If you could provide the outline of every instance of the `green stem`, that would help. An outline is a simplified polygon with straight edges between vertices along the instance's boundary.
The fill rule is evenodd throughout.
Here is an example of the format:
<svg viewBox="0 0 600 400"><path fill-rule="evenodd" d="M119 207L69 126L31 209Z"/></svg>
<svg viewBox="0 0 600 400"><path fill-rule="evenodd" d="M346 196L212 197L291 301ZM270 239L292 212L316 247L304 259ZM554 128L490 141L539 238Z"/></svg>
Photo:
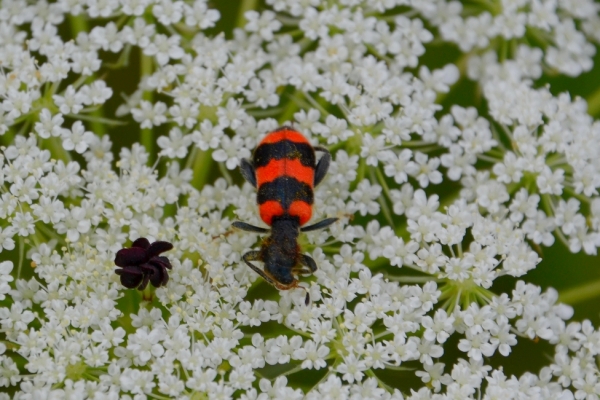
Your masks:
<svg viewBox="0 0 600 400"><path fill-rule="evenodd" d="M372 369L369 369L365 371L366 375L371 377L372 378L376 379L380 387L381 387L390 393L394 393L394 389L390 386L385 383L376 375Z"/></svg>
<svg viewBox="0 0 600 400"><path fill-rule="evenodd" d="M293 121L293 116L295 112L299 109L299 105L292 100L298 96L298 91L294 91L288 96L289 100L286 106L278 119L279 124L282 124L287 121Z"/></svg>
<svg viewBox="0 0 600 400"><path fill-rule="evenodd" d="M147 393L147 396L154 399L161 400L170 400L171 398L172 397L168 397L160 395L153 393Z"/></svg>
<svg viewBox="0 0 600 400"><path fill-rule="evenodd" d="M559 301L565 303L572 305L593 299L600 296L600 279L590 283L586 283L579 286L562 291L559 295Z"/></svg>
<svg viewBox="0 0 600 400"><path fill-rule="evenodd" d="M585 194L580 193L576 193L571 187L565 186L564 188L565 192L569 194L571 196L576 198L580 201L585 204L587 204L591 203L591 198L584 195Z"/></svg>
<svg viewBox="0 0 600 400"><path fill-rule="evenodd" d="M65 239L65 238L58 234L57 234L55 230L48 228L42 223L37 223L35 227L37 232L36 235L41 233L45 235L46 235L47 238L57 240L59 244L60 243L63 244Z"/></svg>
<svg viewBox="0 0 600 400"><path fill-rule="evenodd" d="M539 197L541 197L542 208L545 212L548 217L549 215L549 217L554 215L554 208L552 202L552 200L549 194L543 194Z"/></svg>
<svg viewBox="0 0 600 400"><path fill-rule="evenodd" d="M83 373L82 376L83 377L89 380L97 381L101 381L100 380L99 378L95 376L90 373Z"/></svg>
<svg viewBox="0 0 600 400"><path fill-rule="evenodd" d="M187 159L185 164L184 169L191 169L197 157L199 150L199 148L195 146L193 146L191 151Z"/></svg>
<svg viewBox="0 0 600 400"><path fill-rule="evenodd" d="M377 180L382 187L384 192L387 197L391 202L391 193L383 175L379 167L372 167L370 170L372 180ZM393 219L392 214L387 203L386 204L385 196L380 196L378 200L385 218L387 219L391 227L395 230L395 224ZM372 175L376 175L376 177Z"/></svg>
<svg viewBox="0 0 600 400"><path fill-rule="evenodd" d="M212 162L211 150L207 151L199 152L195 154L195 158L193 164L193 178L191 183L196 189L200 190L206 183L210 174L211 170L210 166Z"/></svg>
<svg viewBox="0 0 600 400"><path fill-rule="evenodd" d="M377 178L377 179L382 187L384 192L390 201L392 200L391 192L387 183L384 176L379 167L372 167L375 171Z"/></svg>
<svg viewBox="0 0 600 400"><path fill-rule="evenodd" d="M488 156L484 154L478 154L477 157L480 160L488 162L495 164L503 161L502 159L497 159L493 157Z"/></svg>
<svg viewBox="0 0 600 400"><path fill-rule="evenodd" d="M600 116L600 87L599 87L590 95L586 98L588 105L588 114L592 116L596 117Z"/></svg>
<svg viewBox="0 0 600 400"><path fill-rule="evenodd" d="M329 369L327 373L315 384L312 386L311 390L314 388L318 388L321 383L326 381L330 374L331 375L337 368L337 366L344 360L340 357L336 358L333 364Z"/></svg>
<svg viewBox="0 0 600 400"><path fill-rule="evenodd" d="M0 136L2 144L7 147L13 144L15 135L14 131L10 128L13 128L11 127L1 136Z"/></svg>
<svg viewBox="0 0 600 400"><path fill-rule="evenodd" d="M218 167L223 177L227 182L230 186L233 182L231 175L229 171L226 167L224 163L218 163Z"/></svg>
<svg viewBox="0 0 600 400"><path fill-rule="evenodd" d="M258 5L258 0L243 0L240 5L236 23L236 27L241 28L243 28L246 24L245 12L247 11L256 9Z"/></svg>
<svg viewBox="0 0 600 400"><path fill-rule="evenodd" d="M418 283L437 282L441 282L444 280L429 276L399 276L397 277L388 275L387 277L392 281L398 282L401 283Z"/></svg>
<svg viewBox="0 0 600 400"><path fill-rule="evenodd" d="M122 121L114 119L106 118L94 114L101 108L97 108L90 113L93 115L75 114L68 114L64 116L79 120L89 121L92 125L100 123L104 128L104 125L111 126L123 126L127 124L127 122Z"/></svg>
<svg viewBox="0 0 600 400"><path fill-rule="evenodd" d="M131 49L134 47L131 45L126 45L121 53L121 54L117 61L113 63L106 63L105 66L110 69L119 69L128 66L129 64Z"/></svg>
<svg viewBox="0 0 600 400"><path fill-rule="evenodd" d="M293 368L287 371L286 371L279 375L277 376L286 376L294 374L303 370L305 369L300 364Z"/></svg>
<svg viewBox="0 0 600 400"><path fill-rule="evenodd" d="M60 138L56 137L52 137L44 141L47 147L51 154L51 157L58 160L62 160L66 164L72 160L70 153L63 148Z"/></svg>
<svg viewBox="0 0 600 400"><path fill-rule="evenodd" d="M273 117L280 114L283 110L280 108L258 109L254 108L252 105L251 109L247 110L248 115L250 115L258 119L260 118Z"/></svg>
<svg viewBox="0 0 600 400"><path fill-rule="evenodd" d="M310 95L310 93L305 93L304 96L308 101L310 105L317 109L321 112L321 116L324 118L330 114L319 102Z"/></svg>
<svg viewBox="0 0 600 400"><path fill-rule="evenodd" d="M389 363L385 363L385 368L386 370L399 371L406 371L408 372L416 370L414 369L416 368L405 367L397 365L394 365Z"/></svg>
<svg viewBox="0 0 600 400"><path fill-rule="evenodd" d="M154 300L154 289L151 284L148 284L141 293L142 295L142 305L146 307L147 309L151 309L152 308L152 304Z"/></svg>
<svg viewBox="0 0 600 400"><path fill-rule="evenodd" d="M80 76L76 81L71 84L71 87L72 85L74 89L78 89L85 83L87 78L84 76Z"/></svg>
<svg viewBox="0 0 600 400"><path fill-rule="evenodd" d="M140 134L140 141L148 153L150 157L148 162L153 163L154 136L152 128L142 128ZM140 67L141 73L141 80L148 76L152 74L153 68L153 60L151 57L141 54L141 63ZM152 102L154 93L151 91L144 91L142 97L144 101Z"/></svg>
<svg viewBox="0 0 600 400"><path fill-rule="evenodd" d="M23 237L19 237L18 242L19 240L19 257L17 275L17 279L19 279L21 275L22 268L24 259L24 239Z"/></svg>
<svg viewBox="0 0 600 400"><path fill-rule="evenodd" d="M359 165L357 171L357 177L351 186L351 190L355 190L355 189L361 181L365 178L366 167L366 162L364 158L360 158L359 163Z"/></svg>

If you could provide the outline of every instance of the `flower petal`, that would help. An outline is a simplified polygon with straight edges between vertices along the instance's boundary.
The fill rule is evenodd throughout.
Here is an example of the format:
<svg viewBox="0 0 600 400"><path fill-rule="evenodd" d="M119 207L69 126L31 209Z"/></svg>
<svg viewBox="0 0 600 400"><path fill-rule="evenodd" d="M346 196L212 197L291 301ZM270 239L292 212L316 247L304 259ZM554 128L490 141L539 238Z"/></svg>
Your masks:
<svg viewBox="0 0 600 400"><path fill-rule="evenodd" d="M168 258L163 256L157 256L159 257L154 257L148 262L154 265L158 265L164 267L168 269L172 269L172 266Z"/></svg>
<svg viewBox="0 0 600 400"><path fill-rule="evenodd" d="M136 247L140 248L147 249L151 246L150 245L149 241L145 238L142 237L137 239L133 242L132 247Z"/></svg>
<svg viewBox="0 0 600 400"><path fill-rule="evenodd" d="M131 247L133 248L119 250L116 255L114 261L116 265L121 267L134 266L141 264L147 261L149 258L147 254L147 250L139 247Z"/></svg>
<svg viewBox="0 0 600 400"><path fill-rule="evenodd" d="M120 277L121 284L127 288L133 289L138 286L142 280L144 276L140 270L136 268L135 269L129 268L131 269L116 269L115 271Z"/></svg>
<svg viewBox="0 0 600 400"><path fill-rule="evenodd" d="M153 243L152 243L148 249L148 253L149 259L158 255L163 252L170 250L174 247L171 243L164 241L158 241Z"/></svg>
<svg viewBox="0 0 600 400"><path fill-rule="evenodd" d="M152 285L158 288L159 287L166 284L168 281L169 277L167 272L165 268L164 267L156 266L155 264L152 275L150 277L150 281Z"/></svg>

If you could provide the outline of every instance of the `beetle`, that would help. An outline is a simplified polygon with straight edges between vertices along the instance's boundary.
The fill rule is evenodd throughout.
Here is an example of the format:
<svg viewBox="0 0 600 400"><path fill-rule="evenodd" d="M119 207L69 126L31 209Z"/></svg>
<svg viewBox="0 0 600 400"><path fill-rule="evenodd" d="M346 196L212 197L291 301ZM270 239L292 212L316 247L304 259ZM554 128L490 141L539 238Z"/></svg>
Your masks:
<svg viewBox="0 0 600 400"><path fill-rule="evenodd" d="M317 269L317 265L311 257L301 253L297 240L300 232L307 232L325 228L336 222L338 218L327 218L309 226L303 226L311 219L314 196L313 190L325 177L331 161L331 156L328 150L322 147L313 147L303 134L288 126L284 126L267 134L254 151L252 160L242 159L240 165L240 171L243 177L258 190L257 199L260 217L271 229L262 228L236 220L231 226L247 231L266 234L271 234L263 240L260 250L247 252L243 256L244 262L270 284L280 290L288 290L294 288L306 289L299 285L296 276L314 273ZM260 261L264 263L263 270L256 266L252 261ZM308 306L310 298L307 290L305 302ZM316 162L316 152L324 153Z"/></svg>

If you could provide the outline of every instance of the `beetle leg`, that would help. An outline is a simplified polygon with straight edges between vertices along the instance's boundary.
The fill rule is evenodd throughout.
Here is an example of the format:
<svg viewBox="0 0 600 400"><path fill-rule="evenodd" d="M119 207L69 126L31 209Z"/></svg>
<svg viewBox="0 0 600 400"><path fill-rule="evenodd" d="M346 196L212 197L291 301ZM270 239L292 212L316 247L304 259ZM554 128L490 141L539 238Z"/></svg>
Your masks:
<svg viewBox="0 0 600 400"><path fill-rule="evenodd" d="M258 227L244 222L238 221L236 221L232 223L233 227L246 231L260 233L268 233L269 231L270 230L264 228Z"/></svg>
<svg viewBox="0 0 600 400"><path fill-rule="evenodd" d="M255 265L250 262L253 261L261 261L260 255L260 251L251 251L243 255L243 259L246 264L257 273L266 281L273 286L281 290L286 290L290 288L278 282L269 274Z"/></svg>
<svg viewBox="0 0 600 400"><path fill-rule="evenodd" d="M243 259L247 265L262 277L265 281L273 286L279 290L289 290L294 288L298 288L303 290L306 292L305 303L308 306L310 302L310 296L308 290L302 286L298 285L299 281L295 279L293 282L287 285L281 283L275 280L270 274L254 265L249 261L260 261L260 251L251 251L243 255ZM313 263L314 265L314 260L310 259Z"/></svg>
<svg viewBox="0 0 600 400"><path fill-rule="evenodd" d="M313 272L309 269L305 268L294 268L292 271L293 274L300 275L308 275L312 273Z"/></svg>
<svg viewBox="0 0 600 400"><path fill-rule="evenodd" d="M303 265L308 267L313 274L317 269L317 266L314 260L314 259L309 256L302 254L300 256L300 263Z"/></svg>
<svg viewBox="0 0 600 400"><path fill-rule="evenodd" d="M327 218L323 220L316 223L312 225L306 226L300 229L303 232L305 232L317 230L325 228L331 225L336 222L339 218Z"/></svg>
<svg viewBox="0 0 600 400"><path fill-rule="evenodd" d="M331 155L327 149L323 147L318 146L313 148L317 151L320 151L324 153L318 162L315 169L314 182L314 186L316 186L322 181L326 174L329 168L331 160Z"/></svg>
<svg viewBox="0 0 600 400"><path fill-rule="evenodd" d="M257 186L256 176L254 167L249 160L245 159L242 159L240 163L240 171L245 180L249 182L252 186L256 188Z"/></svg>

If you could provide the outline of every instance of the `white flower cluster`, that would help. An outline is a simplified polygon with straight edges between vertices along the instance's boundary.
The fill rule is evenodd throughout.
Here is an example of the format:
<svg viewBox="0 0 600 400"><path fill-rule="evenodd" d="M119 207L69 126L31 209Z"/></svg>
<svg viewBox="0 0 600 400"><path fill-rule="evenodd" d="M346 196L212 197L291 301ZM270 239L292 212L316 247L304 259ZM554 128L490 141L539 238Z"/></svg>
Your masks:
<svg viewBox="0 0 600 400"><path fill-rule="evenodd" d="M599 5L591 0L531 0L475 2L471 10L458 1L352 0L266 0L267 10L246 10L231 36L214 33L221 14L204 0L61 0L54 3L5 0L0 9L0 132L5 143L0 158L0 253L11 261L0 261L0 389L0 399L241 398L250 400L289 399L598 399L600 395L600 331L588 321L574 323L572 307L558 303L558 293L520 280L541 261L531 244L549 246L558 238L573 252L596 253L600 243L600 124L586 114L586 102L535 84L544 71L576 76L590 69L600 33ZM288 123L318 143L330 146L334 157L328 175L315 192L314 219L337 216L340 220L325 232L308 234L300 240L319 266L313 278L302 279L312 301L306 306L303 291L271 292L241 260L242 253L257 246L257 235L230 229L233 218L259 225L253 187L235 184L233 171L267 132ZM114 272L115 253L140 237L173 243L173 250L165 253L172 265L167 285L141 293L125 289ZM101 77L126 64L133 50L140 53L143 77L112 117L105 114L114 92ZM542 369L517 376L499 366L517 344L527 345L543 340L553 354ZM445 95L462 79L473 80L486 106L479 108L444 104ZM141 143L122 148L116 158L105 127L128 122L140 129ZM428 67L420 58L445 42L456 43L465 55L460 62ZM500 276L512 280L514 288L502 294L494 284ZM211 182L208 170L217 165L219 178ZM70 28L73 38L62 39Z"/></svg>

